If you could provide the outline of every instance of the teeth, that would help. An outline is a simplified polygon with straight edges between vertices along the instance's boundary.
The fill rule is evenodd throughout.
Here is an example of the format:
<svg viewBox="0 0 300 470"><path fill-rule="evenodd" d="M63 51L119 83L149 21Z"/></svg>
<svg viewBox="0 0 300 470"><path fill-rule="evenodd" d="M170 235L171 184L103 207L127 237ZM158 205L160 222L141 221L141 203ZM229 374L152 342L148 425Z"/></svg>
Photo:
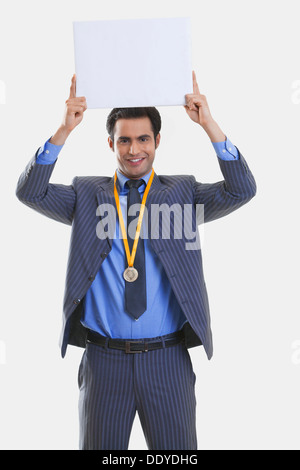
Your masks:
<svg viewBox="0 0 300 470"><path fill-rule="evenodd" d="M142 160L141 158L139 159L133 159L129 161L136 162Z"/></svg>

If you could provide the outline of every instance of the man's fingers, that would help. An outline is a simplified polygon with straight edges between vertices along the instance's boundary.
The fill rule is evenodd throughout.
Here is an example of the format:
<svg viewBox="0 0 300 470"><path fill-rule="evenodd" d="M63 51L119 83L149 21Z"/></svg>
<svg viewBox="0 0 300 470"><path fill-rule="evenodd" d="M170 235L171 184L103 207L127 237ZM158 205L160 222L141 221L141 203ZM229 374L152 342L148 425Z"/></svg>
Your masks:
<svg viewBox="0 0 300 470"><path fill-rule="evenodd" d="M82 113L87 109L86 106L76 105L70 105L72 106L68 106L68 112L75 113Z"/></svg>
<svg viewBox="0 0 300 470"><path fill-rule="evenodd" d="M200 92L197 81L196 76L196 74L194 70L192 71L193 83L193 93L196 94L200 94Z"/></svg>
<svg viewBox="0 0 300 470"><path fill-rule="evenodd" d="M197 105L198 106L202 106L207 105L207 103L206 96L199 93L195 94L186 94L185 96L186 100L186 104L189 106Z"/></svg>
<svg viewBox="0 0 300 470"><path fill-rule="evenodd" d="M75 98L70 98L66 100L66 104L69 111L72 111L73 107L81 107L84 112L87 108L86 98L84 97L77 97Z"/></svg>
<svg viewBox="0 0 300 470"><path fill-rule="evenodd" d="M74 74L71 81L70 92L69 98L75 98L76 96L76 75Z"/></svg>
<svg viewBox="0 0 300 470"><path fill-rule="evenodd" d="M76 104L74 105L79 104L86 105L86 98L84 97L77 97L73 98L68 98L66 101L67 104Z"/></svg>
<svg viewBox="0 0 300 470"><path fill-rule="evenodd" d="M187 94L186 97L186 104L189 109L194 110L198 110L198 107L201 105L202 101L200 96L195 94Z"/></svg>

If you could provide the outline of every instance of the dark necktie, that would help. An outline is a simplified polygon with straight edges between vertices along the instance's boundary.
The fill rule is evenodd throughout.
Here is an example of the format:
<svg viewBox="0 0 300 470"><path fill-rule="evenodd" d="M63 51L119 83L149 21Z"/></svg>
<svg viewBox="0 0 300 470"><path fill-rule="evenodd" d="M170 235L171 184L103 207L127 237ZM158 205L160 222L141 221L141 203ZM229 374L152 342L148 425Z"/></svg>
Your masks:
<svg viewBox="0 0 300 470"><path fill-rule="evenodd" d="M136 319L137 319L143 314L147 307L146 302L146 284L145 263L144 240L140 237L138 242L136 254L133 266L138 270L138 278L133 282L125 281L125 310L129 313ZM135 233L139 211L134 215L129 216L128 214L130 206L134 204L141 204L141 199L138 187L142 185L145 181L141 180L127 180L126 185L129 189L127 200L127 234L129 249L131 254L134 240L128 233L129 224L135 219L135 228L133 231ZM132 233L132 226L130 232Z"/></svg>

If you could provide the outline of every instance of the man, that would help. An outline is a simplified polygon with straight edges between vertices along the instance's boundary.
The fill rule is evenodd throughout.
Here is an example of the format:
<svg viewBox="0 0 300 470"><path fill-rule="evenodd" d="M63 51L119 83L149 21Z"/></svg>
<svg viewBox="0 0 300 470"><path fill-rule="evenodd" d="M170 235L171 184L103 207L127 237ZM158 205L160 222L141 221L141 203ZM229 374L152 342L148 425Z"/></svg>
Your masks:
<svg viewBox="0 0 300 470"><path fill-rule="evenodd" d="M84 112L87 108L85 97L76 97L76 77L73 76L63 122L57 132L37 152L20 177L17 188L17 197L27 205L47 216L73 226L67 273L61 346L62 356L66 354L67 343L85 348L78 374L80 393L79 407L80 417L80 449L127 449L135 413L138 411L148 448L159 450L193 450L197 448L195 416L195 376L187 348L203 344L209 360L212 355L212 344L208 301L203 274L200 247L188 247L191 237L179 230L175 213L186 217L194 226L201 221L196 207L204 207L204 222L224 216L248 202L256 193L255 181L241 153L226 137L211 115L205 96L201 94L193 71L193 93L186 95L185 109L189 117L203 128L215 148L224 180L213 184L198 183L193 176L158 176L153 169L154 154L160 143L160 116L156 108L113 108L107 120L108 144L117 157L118 169L113 177L76 177L70 186L49 183L58 154L71 132L82 121ZM169 217L170 237L164 237L160 217L153 217L161 207L174 209L173 218Z"/></svg>

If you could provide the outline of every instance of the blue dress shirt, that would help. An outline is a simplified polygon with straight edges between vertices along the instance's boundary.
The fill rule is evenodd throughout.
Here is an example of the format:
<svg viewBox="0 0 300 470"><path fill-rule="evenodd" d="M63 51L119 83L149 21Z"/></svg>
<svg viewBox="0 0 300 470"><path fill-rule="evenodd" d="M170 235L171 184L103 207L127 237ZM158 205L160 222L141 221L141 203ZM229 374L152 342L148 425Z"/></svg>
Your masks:
<svg viewBox="0 0 300 470"><path fill-rule="evenodd" d="M83 316L81 320L84 326L106 336L113 338L131 339L150 338L165 335L180 330L186 321L185 317L176 299L163 267L147 238L144 239L145 251L147 303L147 309L137 321L125 311L124 304L125 281L123 277L123 273L125 266L125 250L122 237L119 237L120 232L118 220L117 220L112 247L109 255L102 264L83 301ZM49 164L54 163L63 146L59 146L49 143L50 138L39 150L36 161L39 164ZM238 152L235 146L226 138L225 142L212 143L218 158L225 160L233 160L238 159ZM126 223L127 191L125 184L128 179L117 170L117 176L120 189L119 197L125 225ZM151 175L151 171L142 179L146 182L139 189L142 198L147 183Z"/></svg>

